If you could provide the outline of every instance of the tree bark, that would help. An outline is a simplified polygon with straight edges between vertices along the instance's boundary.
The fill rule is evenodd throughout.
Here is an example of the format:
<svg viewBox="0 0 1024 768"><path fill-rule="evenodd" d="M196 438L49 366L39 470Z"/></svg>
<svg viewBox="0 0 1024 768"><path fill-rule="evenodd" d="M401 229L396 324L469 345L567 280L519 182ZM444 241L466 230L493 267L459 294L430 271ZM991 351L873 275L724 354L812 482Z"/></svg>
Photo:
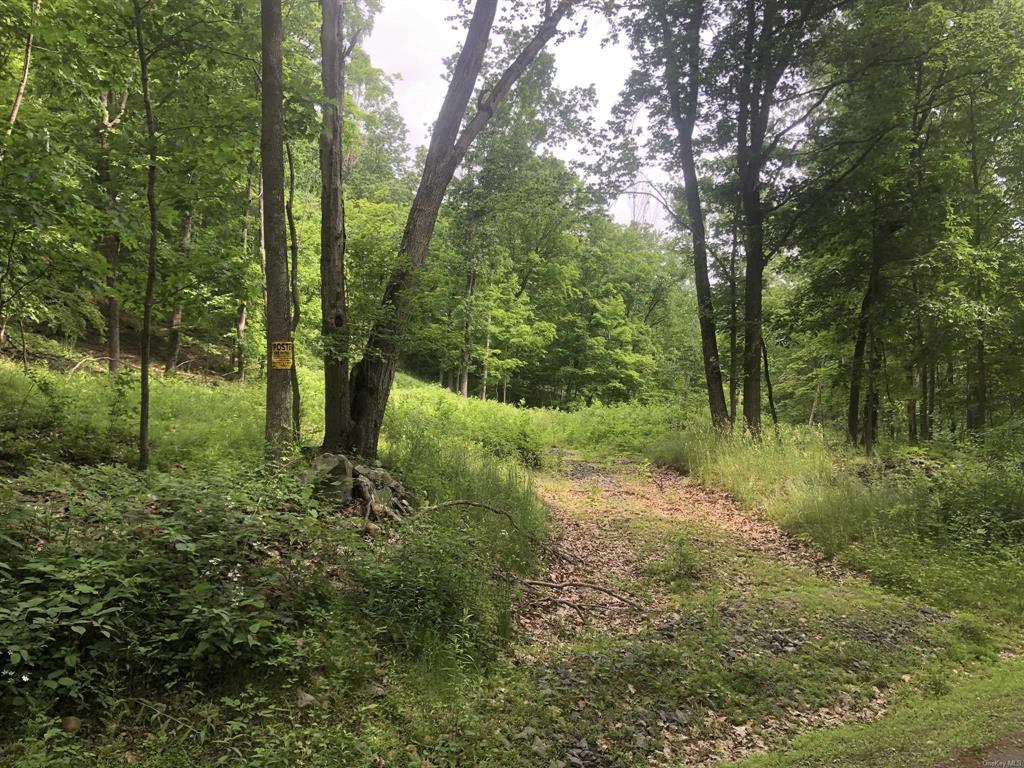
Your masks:
<svg viewBox="0 0 1024 768"><path fill-rule="evenodd" d="M366 354L352 372L350 379L351 408L353 427L347 443L351 452L369 458L376 457L382 422L397 368L401 340L411 316L410 292L414 275L425 262L440 207L455 172L468 150L512 88L557 31L559 23L572 7L572 0L564 0L548 15L532 37L486 95L482 96L473 115L463 127L464 118L482 65L497 7L497 0L477 0L464 44L457 59L447 93L431 138L420 183L411 208L399 249L400 265L389 278L382 301L382 313L370 331Z"/></svg>
<svg viewBox="0 0 1024 768"><path fill-rule="evenodd" d="M489 375L488 362L491 346L490 324L491 320L489 316L487 319L487 327L485 341L485 351L483 360L481 381L480 400L487 400L488 377Z"/></svg>
<svg viewBox="0 0 1024 768"><path fill-rule="evenodd" d="M261 158L262 162L266 291L267 297L265 310L267 338L266 439L273 452L280 448L281 443L291 438L291 402L290 368L275 368L273 361L273 346L275 342L292 342L285 216L285 181L283 139L283 112L282 29L281 0L261 0L262 63L261 130Z"/></svg>
<svg viewBox="0 0 1024 768"><path fill-rule="evenodd" d="M729 335L729 352L730 356L729 365L729 412L730 422L734 424L737 416L739 385L738 371L739 367L738 342L739 320L738 283L739 279L738 270L738 241L737 224L734 220L730 253L729 290L730 312Z"/></svg>
<svg viewBox="0 0 1024 768"><path fill-rule="evenodd" d="M183 305L179 302L174 305L168 322L168 341L166 353L164 371L165 375L174 372L177 368L181 342L181 328L183 312ZM181 253L187 265L191 249L193 220L192 211L186 211L183 216L181 228L180 243Z"/></svg>
<svg viewBox="0 0 1024 768"><path fill-rule="evenodd" d="M236 359L236 374L239 381L244 383L245 379L246 369L245 339L248 313L246 302L242 301L239 305L235 323L236 341L235 347Z"/></svg>
<svg viewBox="0 0 1024 768"><path fill-rule="evenodd" d="M762 341L761 349L763 357L765 381L771 415L774 427L779 428L779 419L775 403L774 392L773 386L770 374L768 353L766 344Z"/></svg>
<svg viewBox="0 0 1024 768"><path fill-rule="evenodd" d="M321 296L325 389L325 428L323 450L333 452L351 449L352 418L350 389L349 334L345 272L346 237L343 180L343 127L345 80L345 45L344 41L345 3L341 0L321 0L322 20L321 39L322 53L323 124L320 139L321 201Z"/></svg>
<svg viewBox="0 0 1024 768"><path fill-rule="evenodd" d="M706 235L693 143L693 135L699 109L701 70L701 33L704 15L704 0L696 0L690 7L690 13L684 23L683 55L686 61L685 90L677 63L677 45L673 35L674 27L663 7L660 20L665 63L665 81L672 118L679 139L678 156L683 171L685 200L691 238L706 387L712 424L716 429L726 429L731 422L725 401L714 309L709 274Z"/></svg>
<svg viewBox="0 0 1024 768"><path fill-rule="evenodd" d="M140 83L144 100L148 155L146 195L149 215L149 232L141 352L140 424L139 433L139 470L147 470L150 462L149 427L150 403L150 380L152 321L157 271L159 213L156 190L158 153L156 125L150 88L149 69L150 54L146 51L143 8L141 0L133 0L134 20L137 53L140 66Z"/></svg>
<svg viewBox="0 0 1024 768"><path fill-rule="evenodd" d="M288 194L286 208L291 262L289 275L290 279L290 292L292 304L291 329L293 339L301 318L301 309L298 288L299 251L300 247L294 212L294 192L295 186L294 161L291 144L286 142L286 151L288 167ZM293 352L290 373L292 420L292 430L297 440L301 434L301 396L297 371L297 355Z"/></svg>
<svg viewBox="0 0 1024 768"><path fill-rule="evenodd" d="M107 294L104 308L107 330L107 347L108 369L112 374L120 368L120 304L116 295L121 244L120 237L111 222L117 203L117 191L113 183L110 154L110 131L120 123L127 105L128 91L123 93L118 114L112 117L110 111L111 93L105 90L100 99L102 116L99 134L100 153L97 162L97 178L103 190L106 233L102 237L99 246L107 264L107 273L105 279Z"/></svg>
<svg viewBox="0 0 1024 768"><path fill-rule="evenodd" d="M976 433L983 431L986 426L986 416L988 408L988 391L984 320L979 318L976 323L976 338L967 368L968 386L968 398L966 420L967 429ZM970 151L972 190L972 236L971 241L976 253L980 252L984 237L982 229L981 203L982 187L981 175L982 171L978 148L978 134L976 122L975 105L973 96L969 96ZM984 301L984 290L980 278L976 283L974 297L980 306Z"/></svg>
<svg viewBox="0 0 1024 768"><path fill-rule="evenodd" d="M868 281L859 316L852 365L849 398L847 433L852 444L857 445L860 432L859 418L861 405L860 400L866 348L873 321L873 317L880 287L882 260L878 232L874 231L872 237L872 250Z"/></svg>
<svg viewBox="0 0 1024 768"><path fill-rule="evenodd" d="M460 356L460 367L459 371L460 393L463 398L469 398L469 377L472 351L471 342L471 329L472 299L475 293L476 271L472 267L467 275L465 298L465 315L463 319L463 333L462 348Z"/></svg>
<svg viewBox="0 0 1024 768"><path fill-rule="evenodd" d="M870 358L868 380L868 394L865 400L864 413L863 445L867 456L872 456L877 438L878 410L879 395L878 390L878 375L880 368L880 357L877 340L873 332L870 335Z"/></svg>
<svg viewBox="0 0 1024 768"><path fill-rule="evenodd" d="M33 0L28 31L24 48L22 70L12 107L9 114L3 142L0 142L0 162L4 159L7 149L7 143L13 133L24 98L26 92L30 70L33 48L35 22L40 15L42 0Z"/></svg>
<svg viewBox="0 0 1024 768"><path fill-rule="evenodd" d="M815 419L818 407L820 403L823 385L823 382L819 379L816 386L814 398L813 398L808 421L808 426L813 426L815 422Z"/></svg>

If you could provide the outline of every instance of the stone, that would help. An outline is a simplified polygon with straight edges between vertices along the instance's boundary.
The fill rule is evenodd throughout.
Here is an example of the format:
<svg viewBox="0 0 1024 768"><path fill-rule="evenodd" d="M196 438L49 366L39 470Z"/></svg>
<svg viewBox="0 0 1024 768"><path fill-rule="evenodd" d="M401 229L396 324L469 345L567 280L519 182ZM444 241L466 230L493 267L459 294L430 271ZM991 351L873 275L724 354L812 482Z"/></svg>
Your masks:
<svg viewBox="0 0 1024 768"><path fill-rule="evenodd" d="M81 719L75 716L66 716L62 719L61 726L64 731L72 733L79 731L82 725Z"/></svg>
<svg viewBox="0 0 1024 768"><path fill-rule="evenodd" d="M329 492L331 496L341 504L346 504L352 501L352 480L353 468L351 463L344 455L328 453L321 453L314 458L311 465L303 475L303 482Z"/></svg>
<svg viewBox="0 0 1024 768"><path fill-rule="evenodd" d="M300 710L305 709L318 704L318 700L314 696L302 690L299 690L297 696L297 705Z"/></svg>

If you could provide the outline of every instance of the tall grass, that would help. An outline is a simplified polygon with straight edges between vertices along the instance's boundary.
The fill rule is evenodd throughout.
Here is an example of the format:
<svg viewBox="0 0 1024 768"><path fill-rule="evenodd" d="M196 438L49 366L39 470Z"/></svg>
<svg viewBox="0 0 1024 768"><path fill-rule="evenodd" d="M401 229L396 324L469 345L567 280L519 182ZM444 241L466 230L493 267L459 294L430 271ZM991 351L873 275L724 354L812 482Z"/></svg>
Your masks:
<svg viewBox="0 0 1024 768"><path fill-rule="evenodd" d="M469 401L401 376L386 416L381 457L425 509L448 501L471 500L507 511L512 519L473 507L451 506L423 512L407 522L396 540L383 541L352 559L348 580L356 595L351 609L365 621L375 639L403 655L429 657L442 666L485 662L510 633L511 580L536 568L537 544L544 536L545 517L533 491L528 468L541 460L541 443L525 412L495 404ZM138 376L133 370L113 377L81 370L68 374L40 366L27 368L0 360L0 469L13 487L28 481L34 466L57 466L61 475L89 477L94 465L132 464L136 451ZM155 377L151 429L154 477L173 474L186 488L214 476L260 466L263 462L263 391L261 383L203 382L189 376ZM319 372L301 369L304 444L320 443L322 391ZM294 484L302 469L297 456L282 465L285 484ZM88 491L102 502L104 489Z"/></svg>
<svg viewBox="0 0 1024 768"><path fill-rule="evenodd" d="M1017 623L1024 614L1024 471L1019 452L984 446L942 446L936 457L919 450L895 449L873 461L856 454L841 438L817 427L785 426L756 440L739 434L722 434L710 427L705 416L682 407L645 405L641 406L597 406L571 413L536 412L533 421L547 444L607 456L631 454L679 468L703 484L726 490L745 506L758 511L827 554L867 573L877 582L901 591L921 595L940 608L968 608Z"/></svg>

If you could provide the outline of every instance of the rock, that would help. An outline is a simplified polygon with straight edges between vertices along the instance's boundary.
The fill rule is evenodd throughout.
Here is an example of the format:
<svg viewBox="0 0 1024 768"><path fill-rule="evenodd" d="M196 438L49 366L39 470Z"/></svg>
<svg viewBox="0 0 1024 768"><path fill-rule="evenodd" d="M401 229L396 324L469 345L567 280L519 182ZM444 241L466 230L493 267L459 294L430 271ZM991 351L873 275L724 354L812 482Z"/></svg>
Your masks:
<svg viewBox="0 0 1024 768"><path fill-rule="evenodd" d="M123 756L123 761L128 764L136 764L140 762L140 758L138 754L132 751L126 751Z"/></svg>
<svg viewBox="0 0 1024 768"><path fill-rule="evenodd" d="M297 696L297 705L300 710L306 709L319 703L315 697L308 693L302 690L299 690Z"/></svg>
<svg viewBox="0 0 1024 768"><path fill-rule="evenodd" d="M535 754L541 757L545 756L549 750L547 744L538 737L536 737L531 746L531 751Z"/></svg>
<svg viewBox="0 0 1024 768"><path fill-rule="evenodd" d="M82 725L81 719L75 716L65 716L61 722L61 726L64 731L72 733L79 731Z"/></svg>
<svg viewBox="0 0 1024 768"><path fill-rule="evenodd" d="M376 498L379 503L385 506L390 507L394 506L396 500L392 491L387 485L378 485L376 488Z"/></svg>
<svg viewBox="0 0 1024 768"><path fill-rule="evenodd" d="M357 497L368 502L374 501L376 497L376 490L372 482L364 476L356 476L354 490Z"/></svg>
<svg viewBox="0 0 1024 768"><path fill-rule="evenodd" d="M346 504L352 501L352 480L353 468L351 463L344 455L328 453L321 453L314 458L312 463L303 476L303 482L328 491L340 504Z"/></svg>

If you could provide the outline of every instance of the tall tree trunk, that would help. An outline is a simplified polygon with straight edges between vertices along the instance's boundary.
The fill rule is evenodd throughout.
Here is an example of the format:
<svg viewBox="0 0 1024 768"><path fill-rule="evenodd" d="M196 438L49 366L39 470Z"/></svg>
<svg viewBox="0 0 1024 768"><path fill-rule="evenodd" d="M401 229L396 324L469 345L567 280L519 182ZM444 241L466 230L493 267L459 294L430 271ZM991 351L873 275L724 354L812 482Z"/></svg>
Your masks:
<svg viewBox="0 0 1024 768"><path fill-rule="evenodd" d="M100 250L108 266L105 281L107 292L104 308L107 330L107 346L108 370L113 373L120 368L120 304L116 294L118 277L121 240L112 222L117 203L117 191L113 183L110 154L111 150L110 133L120 122L127 106L128 92L123 93L118 114L111 117L110 108L112 94L105 90L100 99L102 115L99 135L100 151L97 163L97 177L104 194L104 207L106 232L100 240Z"/></svg>
<svg viewBox="0 0 1024 768"><path fill-rule="evenodd" d="M438 214L449 184L467 151L515 84L558 30L559 23L573 5L572 0L563 0L548 14L533 36L478 104L474 115L463 125L485 54L497 7L497 0L477 0L463 46L455 64L447 93L433 131L420 183L411 208L399 249L400 264L388 279L380 316L371 329L366 352L349 377L353 425L348 448L357 455L376 457L382 421L397 368L401 340L411 316L410 291L414 275L425 262Z"/></svg>
<svg viewBox="0 0 1024 768"><path fill-rule="evenodd" d="M244 383L246 372L246 364L245 341L248 311L246 302L242 301L239 305L238 311L236 317L235 329L236 337L235 341L236 367L237 380Z"/></svg>
<svg viewBox="0 0 1024 768"><path fill-rule="evenodd" d="M286 366L280 353L275 364L275 345L288 345L292 343L285 215L285 180L283 138L283 96L281 0L261 0L262 62L262 98L261 146L266 272L267 387L266 392L266 439L272 450L279 448L281 443L291 438L291 402L290 361Z"/></svg>
<svg viewBox="0 0 1024 768"><path fill-rule="evenodd" d="M491 340L490 325L491 319L488 315L487 322L487 326L485 342L485 351L483 359L480 396L481 400L487 400L488 374L489 376L488 363L491 346Z"/></svg>
<svg viewBox="0 0 1024 768"><path fill-rule="evenodd" d="M909 371L909 388L912 395L906 401L906 412L908 436L908 442L912 445L916 445L919 443L918 420L918 401L916 395L920 388L920 369L912 364Z"/></svg>
<svg viewBox="0 0 1024 768"><path fill-rule="evenodd" d="M868 394L865 400L864 428L863 440L866 456L872 456L877 438L878 412L879 397L878 386L878 377L881 361L877 340L873 332L870 335L870 358L868 378Z"/></svg>
<svg viewBox="0 0 1024 768"><path fill-rule="evenodd" d="M166 352L164 372L168 374L173 373L177 368L181 342L181 328L183 313L183 304L179 302L173 306L168 323L168 342ZM181 226L180 245L184 263L188 264L191 249L193 221L193 213L189 210L184 213Z"/></svg>
<svg viewBox="0 0 1024 768"><path fill-rule="evenodd" d="M140 81L144 102L148 152L147 181L147 202L149 214L149 233L141 351L140 427L139 432L139 467L142 471L148 468L150 461L149 426L150 404L150 380L152 321L157 271L159 213L156 193L158 156L157 135L149 78L150 53L146 51L143 8L141 0L133 0L134 22L137 52L140 66Z"/></svg>
<svg viewBox="0 0 1024 768"><path fill-rule="evenodd" d="M869 270L868 282L862 302L858 321L852 365L849 398L847 432L852 444L857 445L860 432L859 416L861 407L860 399L867 343L872 326L876 303L879 297L882 264L881 245L876 228L872 236L871 262Z"/></svg>
<svg viewBox="0 0 1024 768"><path fill-rule="evenodd" d="M738 405L739 381L738 372L739 364L738 343L739 321L738 284L739 279L738 270L738 241L737 222L733 221L732 240L730 253L729 282L730 319L729 324L729 410L730 422L735 423Z"/></svg>
<svg viewBox="0 0 1024 768"><path fill-rule="evenodd" d="M26 35L21 74L12 107L9 114L4 136L4 140L0 143L0 162L4 159L7 149L7 143L13 133L24 98L28 82L33 49L34 29L35 23L40 14L41 8L41 0L33 0L31 8L31 15L29 23L29 30Z"/></svg>
<svg viewBox="0 0 1024 768"><path fill-rule="evenodd" d="M701 33L704 15L704 0L697 0L689 6L690 12L684 23L684 46L686 66L684 91L683 76L678 70L674 34L675 26L662 7L660 20L665 58L665 80L672 117L679 143L678 155L683 171L685 200L691 238L706 388L712 425L721 430L729 426L730 420L724 394L714 309L709 274L706 235L693 143L693 135L699 109L701 74Z"/></svg>
<svg viewBox="0 0 1024 768"><path fill-rule="evenodd" d="M775 403L774 392L773 386L770 374L768 353L766 344L762 341L762 350L764 369L765 382L769 403L770 413L772 418L773 424L776 429L779 427L779 419Z"/></svg>
<svg viewBox="0 0 1024 768"><path fill-rule="evenodd" d="M472 300L475 292L476 270L471 268L467 276L465 299L465 316L463 320L463 331L462 348L460 356L460 393L463 398L469 398L469 377L471 362L471 330Z"/></svg>
<svg viewBox="0 0 1024 768"><path fill-rule="evenodd" d="M815 393L810 410L810 413L808 421L808 426L814 426L816 414L820 403L823 385L822 379L819 379L816 385Z"/></svg>
<svg viewBox="0 0 1024 768"><path fill-rule="evenodd" d="M291 262L290 267L290 292L292 304L291 329L293 339L301 318L300 298L298 288L299 251L300 247L294 212L294 192L295 186L294 161L291 144L286 142L286 151L288 167L288 194L286 208ZM293 352L290 374L292 417L292 430L298 440L301 435L301 396L297 371L297 355Z"/></svg>
<svg viewBox="0 0 1024 768"><path fill-rule="evenodd" d="M334 452L351 449L352 416L351 411L349 337L345 275L345 256L346 238L343 181L343 130L345 75L344 0L321 0L322 19L321 42L323 57L322 78L323 100L323 124L320 137L321 203L321 295L325 388L325 419L324 450Z"/></svg>
<svg viewBox="0 0 1024 768"><path fill-rule="evenodd" d="M967 365L968 395L966 422L967 429L976 433L985 430L988 395L984 319L978 318L975 329L977 336ZM971 242L976 254L980 252L984 238L982 226L981 204L982 186L981 175L982 171L977 142L978 136L974 97L969 95L970 148L972 191L972 235ZM980 306L984 301L984 291L981 278L975 283L974 298Z"/></svg>
<svg viewBox="0 0 1024 768"><path fill-rule="evenodd" d="M243 283L239 295L239 302L236 314L234 356L236 377L238 381L244 383L246 371L246 364L245 339L248 315L247 292ZM248 164L245 198L243 211L242 248L243 261L247 263L251 256L250 247L250 230L252 219L252 209L253 177L256 173L257 166L255 158L251 158ZM257 223L261 226L262 218L261 214L257 211ZM262 249L262 237L259 245Z"/></svg>
<svg viewBox="0 0 1024 768"><path fill-rule="evenodd" d="M744 333L743 366L744 381L743 396L743 413L747 430L753 435L760 435L761 411L761 397L762 319L763 277L764 268L763 222L759 211L747 215L746 273L744 299ZM760 201L753 204L759 209Z"/></svg>

